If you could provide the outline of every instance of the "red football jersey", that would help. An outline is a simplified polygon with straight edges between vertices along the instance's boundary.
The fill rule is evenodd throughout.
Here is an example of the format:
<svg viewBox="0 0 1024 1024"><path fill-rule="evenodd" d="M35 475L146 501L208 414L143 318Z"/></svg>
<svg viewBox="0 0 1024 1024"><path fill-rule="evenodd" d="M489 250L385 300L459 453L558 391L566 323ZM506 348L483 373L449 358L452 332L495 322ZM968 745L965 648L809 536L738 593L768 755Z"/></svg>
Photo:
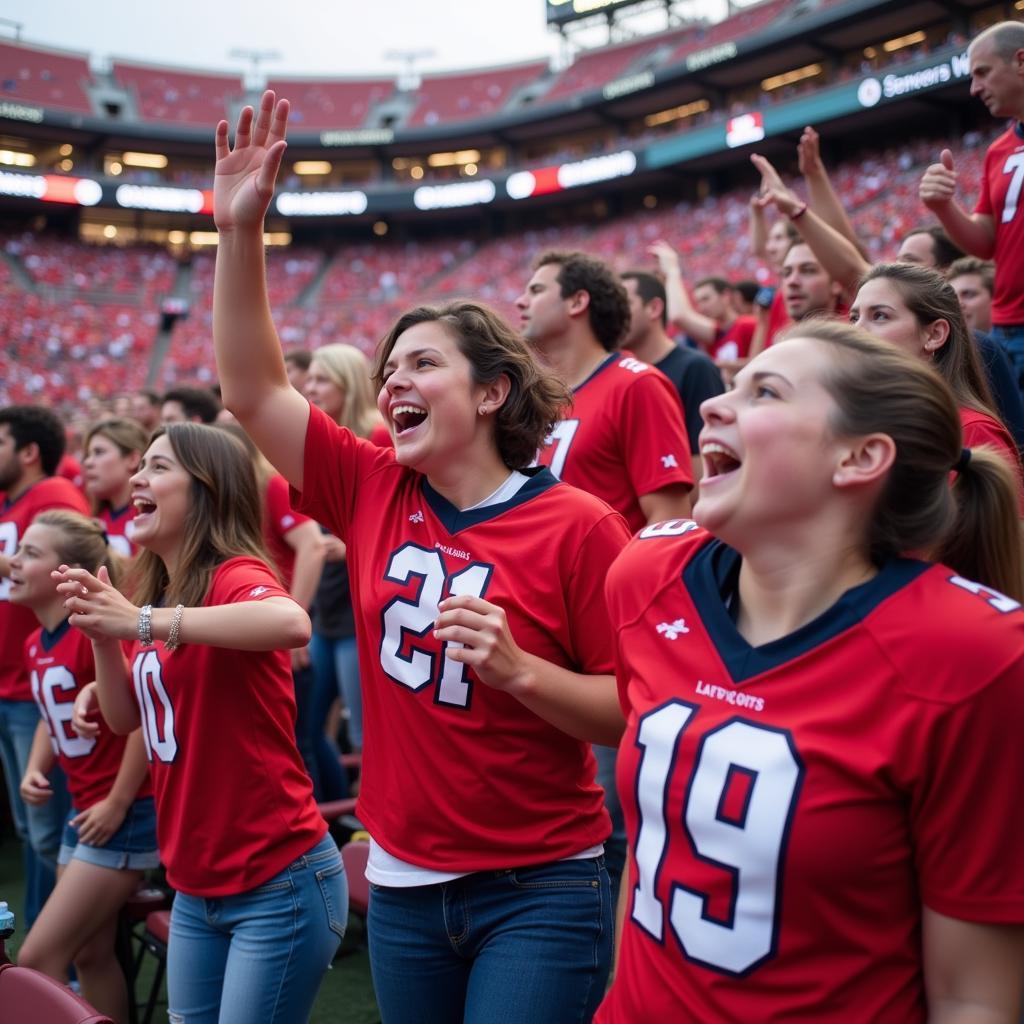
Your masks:
<svg viewBox="0 0 1024 1024"><path fill-rule="evenodd" d="M1008 430L1002 422L984 413L964 407L959 409L962 426L964 446L970 448L985 445L993 448L1003 456L1014 475L1021 514L1024 518L1024 476L1017 448Z"/></svg>
<svg viewBox="0 0 1024 1024"><path fill-rule="evenodd" d="M975 211L993 218L995 230L995 248L993 257L996 266L991 319L995 325L1024 325L1024 261L1020 258L1024 248L1024 212L1020 209L1021 191L1024 184L1024 129L1016 122L991 145L986 153L983 176Z"/></svg>
<svg viewBox="0 0 1024 1024"><path fill-rule="evenodd" d="M317 843L327 831L314 801L312 785L295 744L295 699L288 651L252 652L186 643L169 654L160 641L144 648L137 640L132 646L131 673L154 783L159 845L171 886L189 894L211 898L246 892L268 880ZM239 556L216 568L204 605L217 606L287 595L264 562Z"/></svg>
<svg viewBox="0 0 1024 1024"><path fill-rule="evenodd" d="M595 1020L607 1024L647 1021L820 1021L923 1022L926 1018L921 945L922 902L942 915L985 923L1024 923L1024 880L1017 855L1024 847L1024 816L1018 813L1019 782L1024 771L1024 616L1016 602L940 567L908 559L893 560L808 625L772 643L752 648L737 631L726 603L738 580L740 556L689 522L677 521L645 528L612 567L606 588L617 651L620 694L628 718L617 764L630 850L626 918L617 978Z"/></svg>
<svg viewBox="0 0 1024 1024"><path fill-rule="evenodd" d="M273 474L268 482L264 498L264 538L271 558L281 577L285 587L290 589L294 570L295 553L285 539L287 533L309 520L309 518L293 509L290 502L288 482L279 474Z"/></svg>
<svg viewBox="0 0 1024 1024"><path fill-rule="evenodd" d="M49 732L53 749L65 774L74 807L82 812L108 795L119 771L127 738L116 734L100 719L101 730L96 738L79 737L71 726L73 704L81 688L96 678L91 640L65 620L52 634L38 627L25 642L25 660L34 698ZM152 787L148 774L140 786L138 797L151 795Z"/></svg>
<svg viewBox="0 0 1024 1024"><path fill-rule="evenodd" d="M48 477L37 482L15 499L0 501L0 553L9 558L14 555L26 530L38 513L52 508L66 508L88 515L89 509L85 497L70 483L61 477ZM12 604L9 599L10 583L9 578L0 578L0 699L24 701L31 701L33 697L24 661L24 642L39 624L34 613L27 607Z"/></svg>
<svg viewBox="0 0 1024 1024"><path fill-rule="evenodd" d="M721 328L708 349L709 356L714 360L731 360L742 359L748 356L750 347L758 322L756 317L742 315L736 317L733 323L726 328Z"/></svg>
<svg viewBox="0 0 1024 1024"><path fill-rule="evenodd" d="M431 635L442 598L470 593L504 608L512 635L523 650L579 673L608 674L613 671L612 646L603 594L604 573L629 537L621 518L595 497L559 484L545 468L529 470L530 481L509 501L478 510L459 511L431 488L422 475L397 463L393 451L357 438L312 407L306 441L301 508L347 543L353 606L356 614L366 736L358 815L378 843L393 856L436 871L467 872L541 863L576 854L605 840L611 831L590 748L539 718L513 697L490 688L461 664L446 657L446 647Z"/></svg>
<svg viewBox="0 0 1024 1024"><path fill-rule="evenodd" d="M558 422L538 454L538 462L549 467L555 476L604 500L625 518L631 531L639 530L647 522L637 498L674 484L693 485L690 451L678 395L670 381L658 370L623 351L611 353L585 381L574 389L572 409Z"/></svg>
<svg viewBox="0 0 1024 1024"><path fill-rule="evenodd" d="M133 523L137 510L132 503L120 509L112 509L108 504L104 504L97 516L104 526L110 547L123 558L130 558L134 556L136 548L131 539L133 528Z"/></svg>

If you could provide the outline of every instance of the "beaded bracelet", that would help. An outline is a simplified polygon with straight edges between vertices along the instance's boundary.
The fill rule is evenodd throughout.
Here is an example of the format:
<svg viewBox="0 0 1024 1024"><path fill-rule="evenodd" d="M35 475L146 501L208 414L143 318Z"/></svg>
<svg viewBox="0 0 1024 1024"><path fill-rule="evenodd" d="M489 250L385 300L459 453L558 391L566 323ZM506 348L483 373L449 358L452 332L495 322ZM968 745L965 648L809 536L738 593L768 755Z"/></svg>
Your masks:
<svg viewBox="0 0 1024 1024"><path fill-rule="evenodd" d="M178 604L175 609L167 640L164 645L165 651L172 652L180 646L180 629L184 608L183 604Z"/></svg>

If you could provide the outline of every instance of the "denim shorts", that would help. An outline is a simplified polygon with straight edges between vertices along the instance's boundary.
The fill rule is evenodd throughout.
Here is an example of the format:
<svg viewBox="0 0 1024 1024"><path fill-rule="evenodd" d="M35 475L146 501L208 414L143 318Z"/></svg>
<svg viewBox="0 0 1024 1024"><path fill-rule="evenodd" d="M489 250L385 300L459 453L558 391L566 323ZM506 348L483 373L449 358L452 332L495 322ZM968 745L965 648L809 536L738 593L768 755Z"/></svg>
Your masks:
<svg viewBox="0 0 1024 1024"><path fill-rule="evenodd" d="M146 870L157 867L160 861L156 835L156 817L154 799L150 796L136 800L130 807L118 831L102 846L90 845L79 840L77 829L69 823L80 812L72 808L65 823L58 861L59 865L66 865L73 858L98 866L118 870Z"/></svg>

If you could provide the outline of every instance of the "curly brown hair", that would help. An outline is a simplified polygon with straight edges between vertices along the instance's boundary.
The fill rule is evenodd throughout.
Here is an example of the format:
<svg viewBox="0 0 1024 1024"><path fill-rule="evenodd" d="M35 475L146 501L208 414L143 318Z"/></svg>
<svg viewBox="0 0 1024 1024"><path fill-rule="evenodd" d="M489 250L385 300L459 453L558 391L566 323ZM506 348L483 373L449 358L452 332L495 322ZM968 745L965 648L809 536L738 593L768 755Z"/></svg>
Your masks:
<svg viewBox="0 0 1024 1024"><path fill-rule="evenodd" d="M510 382L509 393L495 417L495 442L503 462L511 469L522 469L533 463L546 435L571 403L571 394L563 384L537 364L524 340L494 311L482 304L464 300L455 300L438 307L419 306L403 314L381 341L374 361L372 380L378 392L383 387L385 366L399 337L416 324L437 322L446 328L471 366L474 385L488 385L504 374Z"/></svg>
<svg viewBox="0 0 1024 1024"><path fill-rule="evenodd" d="M599 259L579 251L548 251L539 256L533 265L535 270L547 265L559 266L558 278L562 298L568 298L582 291L589 294L588 316L591 330L606 351L610 352L619 348L628 331L631 317L627 294L621 282L608 265Z"/></svg>

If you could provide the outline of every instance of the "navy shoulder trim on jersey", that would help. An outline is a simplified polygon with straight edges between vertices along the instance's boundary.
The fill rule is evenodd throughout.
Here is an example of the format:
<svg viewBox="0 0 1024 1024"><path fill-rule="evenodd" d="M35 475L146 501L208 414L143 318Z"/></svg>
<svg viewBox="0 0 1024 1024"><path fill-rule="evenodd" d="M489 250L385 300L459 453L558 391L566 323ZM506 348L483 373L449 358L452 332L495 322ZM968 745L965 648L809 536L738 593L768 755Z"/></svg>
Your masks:
<svg viewBox="0 0 1024 1024"><path fill-rule="evenodd" d="M577 392L603 372L607 368L613 364L617 359L621 357L621 353L616 351L609 354L594 370L590 375L572 389L573 393Z"/></svg>
<svg viewBox="0 0 1024 1024"><path fill-rule="evenodd" d="M2 504L0 504L0 514L6 513L25 497L40 483L45 480L51 477L44 477L35 481L26 488L14 498L6 497Z"/></svg>
<svg viewBox="0 0 1024 1024"><path fill-rule="evenodd" d="M815 619L789 635L758 647L751 646L738 632L726 603L726 597L736 591L741 561L741 556L718 539L698 550L683 571L683 581L699 611L708 634L727 667L734 682L742 682L791 661L844 632L861 621L881 603L929 569L929 563L898 557L888 561L872 579L847 591L829 608Z"/></svg>
<svg viewBox="0 0 1024 1024"><path fill-rule="evenodd" d="M116 509L111 506L108 506L108 512L112 521L116 522L128 513L132 508L131 502L122 507Z"/></svg>
<svg viewBox="0 0 1024 1024"><path fill-rule="evenodd" d="M62 621L60 625L52 632L48 632L44 627L41 632L41 644L44 650L49 651L60 641L70 628L70 616Z"/></svg>
<svg viewBox="0 0 1024 1024"><path fill-rule="evenodd" d="M433 512L451 535L494 518L538 496L558 484L558 480L547 467L539 466L519 470L530 479L507 501L468 511L460 510L436 491L424 477L422 484L424 498Z"/></svg>

